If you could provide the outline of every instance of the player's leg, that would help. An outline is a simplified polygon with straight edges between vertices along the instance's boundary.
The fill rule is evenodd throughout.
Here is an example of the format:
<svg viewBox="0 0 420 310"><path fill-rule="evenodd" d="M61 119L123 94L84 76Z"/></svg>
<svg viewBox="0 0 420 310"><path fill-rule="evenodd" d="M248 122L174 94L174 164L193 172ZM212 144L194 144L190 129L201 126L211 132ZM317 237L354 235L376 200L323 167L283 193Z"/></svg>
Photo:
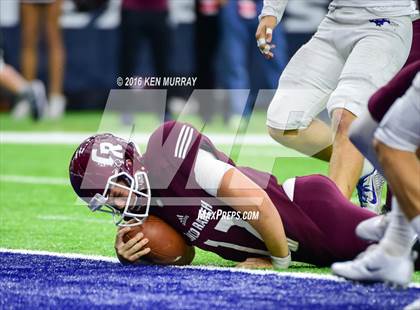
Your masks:
<svg viewBox="0 0 420 310"><path fill-rule="evenodd" d="M21 59L22 73L25 79L30 81L35 79L37 74L38 55L37 48L38 41L39 37L40 13L39 4L23 3L21 5L21 25L22 29L21 42Z"/></svg>
<svg viewBox="0 0 420 310"><path fill-rule="evenodd" d="M375 135L375 148L387 179L402 209L410 221L413 220L416 216L420 215L420 185L418 178L420 174L420 162L417 156L417 151L420 144L420 105L419 99L420 95L420 74L417 74L412 86L405 95L394 104L382 121Z"/></svg>
<svg viewBox="0 0 420 310"><path fill-rule="evenodd" d="M416 164L418 155L412 152L406 152L395 149L377 141L378 155L381 155L380 161L396 161L392 164L383 164L381 165L395 175L392 178L393 182L399 182L398 176L403 176L413 172L414 172L412 168L404 174L403 170L408 168L400 167L400 165L406 166L406 164L410 167L416 167ZM386 95L385 89L393 90L396 93L394 97L399 97L400 90L409 88L409 80L413 80L413 76L418 70L418 62L408 66L403 70L381 91ZM403 184L394 184L394 187L403 189L410 192L410 187ZM368 222L359 229L365 228L362 230L375 230L375 227L368 227ZM372 110L377 102L374 100L369 101L369 109ZM402 125L406 125L408 124L401 119L398 123L402 123ZM403 113L403 111L393 112L399 118L398 113ZM393 131L401 130L404 126L398 127ZM372 98L377 98L381 99L381 96L376 95ZM411 188L411 192L416 193L416 189ZM382 128L377 132L385 132ZM387 106L388 109L393 106ZM395 108L399 111L401 108ZM388 119L390 115L385 118ZM404 136L406 134L400 133ZM393 94L388 94L389 96ZM384 103L386 106L386 101Z"/></svg>
<svg viewBox="0 0 420 310"><path fill-rule="evenodd" d="M378 161L372 144L374 133L378 127L380 122L386 113L398 98L404 95L404 94L411 85L413 78L420 68L420 58L416 56L416 52L414 50L420 42L420 37L416 36L413 41L412 50L410 54L411 63L407 63L405 67L385 86L378 90L369 100L368 109L357 119L351 124L349 135L351 141L358 149L373 165L377 170L383 174L382 168ZM368 206L372 206L371 199L368 192L364 190L365 186L362 187L359 185L367 183L359 181L357 188L361 202L365 201ZM391 208L390 199L387 199L387 203L382 210ZM376 205L378 209L382 207L378 202ZM362 173L362 181L363 177L367 173ZM390 195L388 190L387 197Z"/></svg>
<svg viewBox="0 0 420 310"><path fill-rule="evenodd" d="M404 94L411 84L412 76L417 71L417 64L420 59L420 20L413 21L413 37L411 50L404 69L399 72L388 85L382 88L371 97L368 104L369 109L365 111L363 115L353 122L350 131L350 140L359 150L373 165L377 170L383 174L382 169L378 161L372 144L374 133L379 125L379 123L389 109L394 103L396 99L400 97ZM359 225L357 233L365 238L374 238L378 241L382 237L388 222L387 218L383 217L372 222L368 221ZM388 187L386 204L382 207L382 211L391 209L391 203L392 193ZM364 196L363 192L359 191L359 199Z"/></svg>
<svg viewBox="0 0 420 310"><path fill-rule="evenodd" d="M52 3L44 6L45 14L45 27L48 50L49 62L49 91L50 103L49 116L53 118L60 118L64 113L66 104L66 100L63 94L63 84L65 60L65 54L61 30L59 23L59 17L61 12L62 0L57 0Z"/></svg>
<svg viewBox="0 0 420 310"><path fill-rule="evenodd" d="M333 124L335 124L335 132L336 134L333 146L334 150L330 163L330 177L339 185L344 184L347 188L340 188L349 199L354 189L353 185L357 184L357 188L359 195L360 206L367 208L376 213L380 213L380 196L378 200L376 192L380 192L384 183L384 179L370 163L370 157L364 158L360 152L360 149L355 148L349 138L352 134L351 130L353 123L359 121L352 113L338 108L333 114ZM370 115L362 116L363 121L359 122L362 128L360 134L362 138L360 142L368 143L369 134L373 137L374 130L376 129L378 124L370 121ZM359 169L359 173L349 174L336 173L342 169ZM368 191L365 187L373 187L374 191ZM364 195L359 194L362 188ZM356 167L353 161L357 161ZM360 174L363 176L359 179Z"/></svg>
<svg viewBox="0 0 420 310"><path fill-rule="evenodd" d="M350 124L356 119L356 115L345 109L335 109L332 118L335 135L332 154L329 167L329 176L337 185L345 197L350 198L360 176L364 160L363 156L359 152L350 141L348 137L348 132Z"/></svg>
<svg viewBox="0 0 420 310"><path fill-rule="evenodd" d="M420 233L420 229L416 225L420 220L420 186L418 179L420 172L420 163L416 153L417 149L420 144L420 125L417 121L420 117L420 104L418 100L420 96L420 75L418 75L412 86L404 96L393 105L384 118L375 134L378 157L390 185L398 199L394 199L390 221L383 238L380 242L378 247L366 253L362 258L346 263L333 265L333 271L337 274L353 280L388 281L402 285L409 284L413 270L413 262L410 254L413 239L415 232ZM410 220L413 226L408 225Z"/></svg>
<svg viewBox="0 0 420 310"><path fill-rule="evenodd" d="M337 129L333 149L330 165L329 175L336 183L345 196L350 197L359 179L363 165L363 157L348 139L348 132L350 124L359 116L366 106L371 95L380 87L389 81L401 68L406 61L411 43L411 22L409 18L397 18L392 21L400 26L396 30L387 28L378 30L369 25L365 29L361 25L361 30L365 30L366 34L356 44L348 57L336 89L332 94L327 104L328 110ZM376 196L376 202L381 198Z"/></svg>
<svg viewBox="0 0 420 310"><path fill-rule="evenodd" d="M278 88L267 112L267 122L268 130L272 138L284 145L295 149L307 155L328 161L331 154L332 132L330 126L314 118L325 108L325 103L338 82L338 78L345 62L333 45L316 35L297 52L286 67L280 78Z"/></svg>
<svg viewBox="0 0 420 310"><path fill-rule="evenodd" d="M325 238L323 246L328 247L334 256L329 262L336 260L344 260L351 259L367 248L368 244L357 237L355 233L355 229L360 222L375 216L375 214L365 209L360 208L353 204L345 197L342 194L334 182L327 177L319 175L308 176L297 178L294 193L294 201L327 237Z"/></svg>
<svg viewBox="0 0 420 310"><path fill-rule="evenodd" d="M413 21L413 39L410 54L404 67L388 84L377 91L369 100L368 109L366 109L360 117L353 122L350 128L349 136L351 141L366 158L372 163L374 167L382 172L381 167L377 159L376 153L372 144L375 132L378 127L381 120L394 103L396 99L404 95L404 94L411 85L411 82L419 67L418 62L420 59L420 20Z"/></svg>

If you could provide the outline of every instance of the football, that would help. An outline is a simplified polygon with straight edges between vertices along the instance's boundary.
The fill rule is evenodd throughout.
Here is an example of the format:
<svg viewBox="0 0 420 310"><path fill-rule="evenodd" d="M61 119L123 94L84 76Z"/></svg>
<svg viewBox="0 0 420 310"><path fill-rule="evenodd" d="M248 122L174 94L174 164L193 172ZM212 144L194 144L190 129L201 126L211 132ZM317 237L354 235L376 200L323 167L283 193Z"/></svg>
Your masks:
<svg viewBox="0 0 420 310"><path fill-rule="evenodd" d="M150 239L147 245L151 250L149 253L141 258L155 264L172 265L185 265L190 264L194 256L194 252L192 247L188 246L182 236L163 220L150 214L142 225L132 227L131 230L124 235L123 241L126 242L135 237L138 233L142 232L145 238Z"/></svg>

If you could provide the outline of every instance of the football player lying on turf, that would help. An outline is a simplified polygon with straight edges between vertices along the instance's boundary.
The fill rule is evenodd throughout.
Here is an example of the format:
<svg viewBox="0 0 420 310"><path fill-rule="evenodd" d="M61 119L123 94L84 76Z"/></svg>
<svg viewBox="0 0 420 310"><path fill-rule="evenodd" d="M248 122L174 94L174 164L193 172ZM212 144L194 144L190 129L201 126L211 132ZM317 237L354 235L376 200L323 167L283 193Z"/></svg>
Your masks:
<svg viewBox="0 0 420 310"><path fill-rule="evenodd" d="M217 254L226 259L243 262L252 257L249 267L267 266L267 259L271 259L274 268L288 268L291 259L320 266L329 266L332 262L351 259L366 248L368 244L356 237L354 230L358 223L373 216L374 213L351 204L341 193L334 183L325 176L317 175L293 178L280 185L274 176L248 167L237 167L229 157L217 149L208 138L187 123L169 122L159 127L150 137L145 154L141 156L135 144L110 134L100 134L86 139L75 152L70 162L70 179L75 192L88 203L92 211L98 210L113 213L116 224L122 226L138 224L151 213L162 219L182 235L188 244ZM124 244L121 238L117 238L117 254L124 262L136 262L150 251L141 236L136 237L136 243ZM202 214L217 214L219 209L224 212L233 211L258 211L258 218L247 220L236 217L229 218L213 216L203 219ZM135 224L126 221L134 218ZM126 233L129 228L125 228L120 234Z"/></svg>

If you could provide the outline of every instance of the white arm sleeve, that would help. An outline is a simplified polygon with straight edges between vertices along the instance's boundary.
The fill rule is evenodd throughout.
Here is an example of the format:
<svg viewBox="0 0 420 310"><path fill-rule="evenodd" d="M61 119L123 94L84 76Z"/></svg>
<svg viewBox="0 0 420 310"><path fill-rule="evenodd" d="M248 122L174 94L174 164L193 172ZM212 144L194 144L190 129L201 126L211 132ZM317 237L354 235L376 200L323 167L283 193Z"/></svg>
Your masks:
<svg viewBox="0 0 420 310"><path fill-rule="evenodd" d="M234 168L233 166L229 164L217 159L214 155L209 152L199 148L195 163L194 170L196 181L200 187L206 191L209 194L216 197L221 182L225 174L229 169Z"/></svg>
<svg viewBox="0 0 420 310"><path fill-rule="evenodd" d="M264 0L264 5L261 13L259 17L260 21L262 17L267 16L272 16L276 17L277 21L277 25L281 20L282 18L286 8L288 1L289 0Z"/></svg>

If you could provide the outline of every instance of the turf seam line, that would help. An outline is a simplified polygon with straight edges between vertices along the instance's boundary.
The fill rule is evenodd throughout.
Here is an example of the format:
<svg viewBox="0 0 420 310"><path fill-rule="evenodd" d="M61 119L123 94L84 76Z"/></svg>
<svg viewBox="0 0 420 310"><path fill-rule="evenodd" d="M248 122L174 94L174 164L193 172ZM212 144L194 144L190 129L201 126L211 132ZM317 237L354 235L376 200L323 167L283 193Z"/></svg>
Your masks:
<svg viewBox="0 0 420 310"><path fill-rule="evenodd" d="M270 270L253 270L227 267L205 266L171 266L171 268L184 269L206 270L245 273L256 275L273 275L283 277L288 277L309 279L326 280L337 282L345 282L344 279L331 275L323 275L304 272L278 272ZM119 263L119 261L115 258L97 255L90 255L74 253L63 253L44 251L36 250L14 249L0 248L0 253L7 253L18 254L52 256L73 259L83 259L97 261L101 261L113 263ZM414 288L420 288L420 283L412 283L408 286Z"/></svg>

